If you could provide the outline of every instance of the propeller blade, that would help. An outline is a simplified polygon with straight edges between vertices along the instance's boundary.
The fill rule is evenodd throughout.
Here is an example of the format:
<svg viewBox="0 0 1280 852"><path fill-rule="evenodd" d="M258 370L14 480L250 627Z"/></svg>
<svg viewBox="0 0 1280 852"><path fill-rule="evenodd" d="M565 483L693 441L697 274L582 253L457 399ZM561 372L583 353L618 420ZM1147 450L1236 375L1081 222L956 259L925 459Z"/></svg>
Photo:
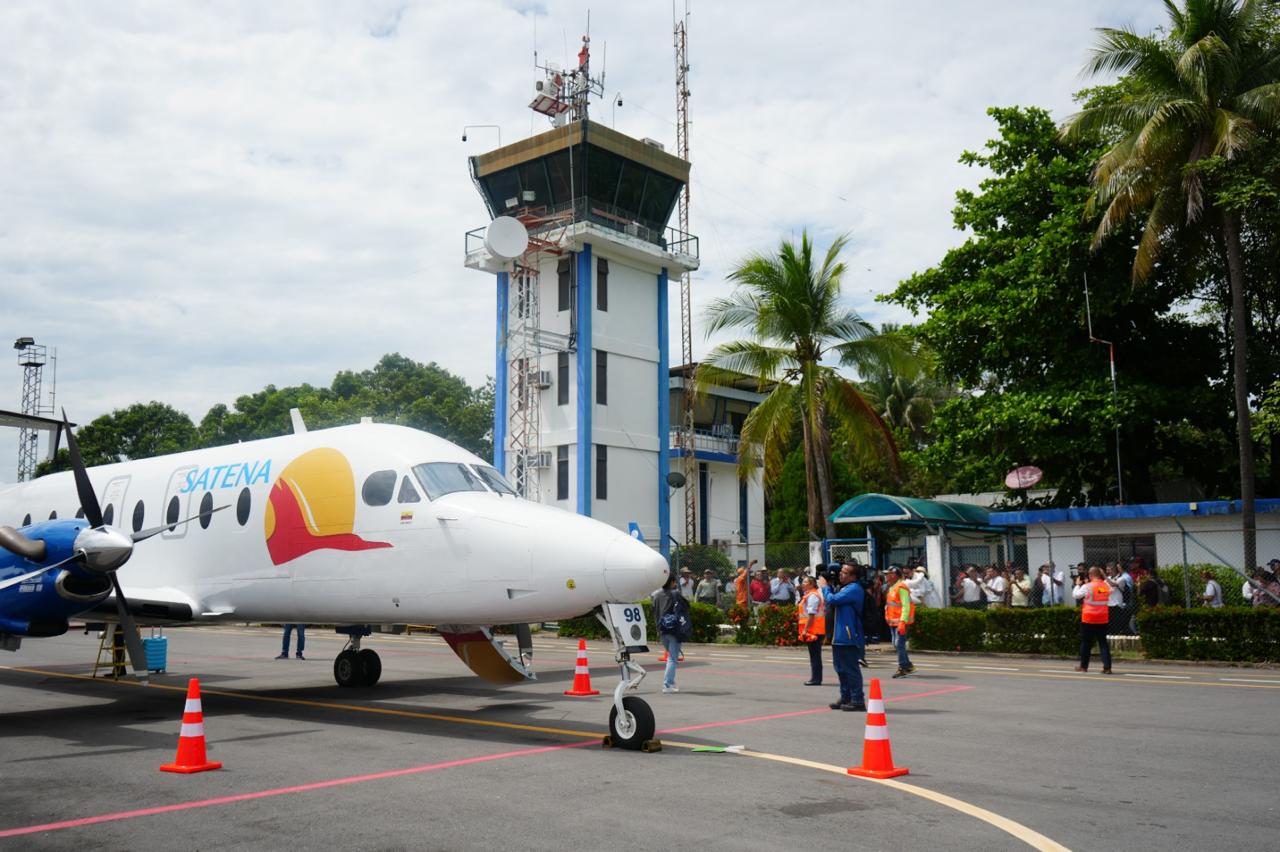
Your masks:
<svg viewBox="0 0 1280 852"><path fill-rule="evenodd" d="M65 409L62 410L67 437L68 448L72 464L79 500L86 520L91 527L99 527L103 525L102 512L79 450L77 442L71 430Z"/></svg>
<svg viewBox="0 0 1280 852"><path fill-rule="evenodd" d="M44 573L55 569L78 558L78 554L55 563L41 568L27 574L5 580L0 583L0 591L22 583L39 576Z"/></svg>
<svg viewBox="0 0 1280 852"><path fill-rule="evenodd" d="M166 524L132 533L132 541L135 543L145 540L172 528L186 524L199 519L206 514L198 514L171 524ZM231 504L227 504L213 509L206 515L211 515L219 511L229 508Z"/></svg>
<svg viewBox="0 0 1280 852"><path fill-rule="evenodd" d="M47 554L45 542L32 539L12 527L5 525L0 525L0 546L12 553L34 562L42 561Z"/></svg>
<svg viewBox="0 0 1280 852"><path fill-rule="evenodd" d="M143 684L149 684L149 677L145 654L136 624L131 615L115 572L111 572L110 577L115 593L116 608L123 631L126 644L132 667L135 673Z"/></svg>

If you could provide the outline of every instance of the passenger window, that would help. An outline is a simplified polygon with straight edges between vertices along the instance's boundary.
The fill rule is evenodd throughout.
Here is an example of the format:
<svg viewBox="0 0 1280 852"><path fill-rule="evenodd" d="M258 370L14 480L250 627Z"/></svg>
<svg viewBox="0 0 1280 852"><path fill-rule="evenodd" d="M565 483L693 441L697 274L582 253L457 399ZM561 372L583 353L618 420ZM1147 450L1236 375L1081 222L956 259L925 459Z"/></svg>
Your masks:
<svg viewBox="0 0 1280 852"><path fill-rule="evenodd" d="M238 497L236 511L238 523L242 526L246 525L249 518L251 506L251 493L249 487L243 487Z"/></svg>
<svg viewBox="0 0 1280 852"><path fill-rule="evenodd" d="M138 501L134 508L132 518L132 528L134 532L138 532L142 529L145 518L145 509L143 501Z"/></svg>
<svg viewBox="0 0 1280 852"><path fill-rule="evenodd" d="M176 525L179 519L180 505L178 496L172 496L167 506L165 522L170 525L167 529L171 532L175 531Z"/></svg>
<svg viewBox="0 0 1280 852"><path fill-rule="evenodd" d="M402 480L397 500L400 503L413 503L420 502L421 498L408 476L404 476Z"/></svg>
<svg viewBox="0 0 1280 852"><path fill-rule="evenodd" d="M413 468L414 474L426 492L428 499L434 500L446 494L462 491L486 491L485 487L477 476L464 464L452 462L419 464Z"/></svg>
<svg viewBox="0 0 1280 852"><path fill-rule="evenodd" d="M199 509L199 522L202 529L208 529L210 524L213 510L213 498L211 492L206 492L202 498Z"/></svg>
<svg viewBox="0 0 1280 852"><path fill-rule="evenodd" d="M362 499L368 506L380 506L387 505L392 499L398 477L397 472L390 470L374 472L366 479L362 488Z"/></svg>
<svg viewBox="0 0 1280 852"><path fill-rule="evenodd" d="M108 504L103 511L102 516L103 525L112 525L114 518L114 507L112 504Z"/></svg>

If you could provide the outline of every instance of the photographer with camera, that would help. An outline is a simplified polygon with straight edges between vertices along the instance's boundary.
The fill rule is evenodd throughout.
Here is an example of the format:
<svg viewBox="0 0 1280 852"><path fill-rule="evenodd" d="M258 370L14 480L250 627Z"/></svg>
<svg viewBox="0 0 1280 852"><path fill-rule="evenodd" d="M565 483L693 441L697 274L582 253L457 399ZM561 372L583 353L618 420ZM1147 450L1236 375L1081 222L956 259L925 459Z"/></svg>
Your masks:
<svg viewBox="0 0 1280 852"><path fill-rule="evenodd" d="M858 661L865 643L862 620L865 594L860 582L861 567L846 563L841 567L838 579L840 587L838 591L833 590L826 577L821 576L816 580L828 610L834 612L834 623L832 633L833 667L839 679L840 695L838 701L830 705L831 709L847 711L866 711L861 670Z"/></svg>

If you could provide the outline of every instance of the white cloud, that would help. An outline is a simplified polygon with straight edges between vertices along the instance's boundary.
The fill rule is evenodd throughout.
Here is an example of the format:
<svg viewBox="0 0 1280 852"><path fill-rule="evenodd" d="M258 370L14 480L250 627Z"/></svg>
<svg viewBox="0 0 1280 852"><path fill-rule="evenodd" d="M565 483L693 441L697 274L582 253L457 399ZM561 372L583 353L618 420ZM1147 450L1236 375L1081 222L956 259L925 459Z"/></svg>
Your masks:
<svg viewBox="0 0 1280 852"><path fill-rule="evenodd" d="M464 124L500 124L504 143L546 126L527 110L535 32L544 59L575 54L589 2L278 2L56 4L19 0L0 6L0 287L4 302L2 333L31 336L59 351L58 399L80 423L138 400L164 400L199 418L210 405L268 384L326 383L339 368L365 369L387 350L438 363L476 383L492 372L492 288L487 277L461 267L462 233L486 221L464 158L497 143L492 130L459 141ZM1095 26L1131 23L1142 32L1160 23L1160 4L1145 0L937 2L907 4L696 2L690 28L694 230L701 238L703 269L696 275L696 308L725 290L724 274L736 259L808 227L823 240L850 230L848 295L871 320L904 318L871 300L960 241L950 224L954 191L980 177L955 161L992 135L987 105L1043 105L1065 116ZM670 5L658 1L592 8L593 59L602 62L608 41L608 93L625 92L623 108L600 103L594 116L630 134L674 142ZM20 374L15 363L0 379L0 408L19 407ZM12 481L15 437L0 432L0 481Z"/></svg>

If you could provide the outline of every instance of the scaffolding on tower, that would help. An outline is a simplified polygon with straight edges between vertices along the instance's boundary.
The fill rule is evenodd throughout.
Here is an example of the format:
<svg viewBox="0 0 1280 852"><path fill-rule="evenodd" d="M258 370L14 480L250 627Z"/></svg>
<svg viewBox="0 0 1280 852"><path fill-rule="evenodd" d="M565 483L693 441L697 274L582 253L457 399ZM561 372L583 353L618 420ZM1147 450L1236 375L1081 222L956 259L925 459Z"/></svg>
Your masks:
<svg viewBox="0 0 1280 852"><path fill-rule="evenodd" d="M678 433L685 478L685 535L684 544L688 545L697 542L697 463L695 454L694 401L693 387L695 370L692 351L692 326L690 272L686 270L681 276L680 287L681 330L683 375L682 404ZM684 15L674 23L675 73L677 100L676 142L677 156L689 163L689 122L688 101L690 93L688 87L687 28L689 16L689 6L686 0ZM690 185L686 182L681 193L678 208L680 232L689 233Z"/></svg>
<svg viewBox="0 0 1280 852"><path fill-rule="evenodd" d="M16 341L14 347L18 352L18 363L23 369L22 406L21 410L24 415L38 416L53 412L52 404L47 407L41 406L42 384L42 371L48 360L47 347L36 344L31 337L22 337ZM24 426L19 430L17 480L21 482L30 480L34 477L38 459L38 430Z"/></svg>

